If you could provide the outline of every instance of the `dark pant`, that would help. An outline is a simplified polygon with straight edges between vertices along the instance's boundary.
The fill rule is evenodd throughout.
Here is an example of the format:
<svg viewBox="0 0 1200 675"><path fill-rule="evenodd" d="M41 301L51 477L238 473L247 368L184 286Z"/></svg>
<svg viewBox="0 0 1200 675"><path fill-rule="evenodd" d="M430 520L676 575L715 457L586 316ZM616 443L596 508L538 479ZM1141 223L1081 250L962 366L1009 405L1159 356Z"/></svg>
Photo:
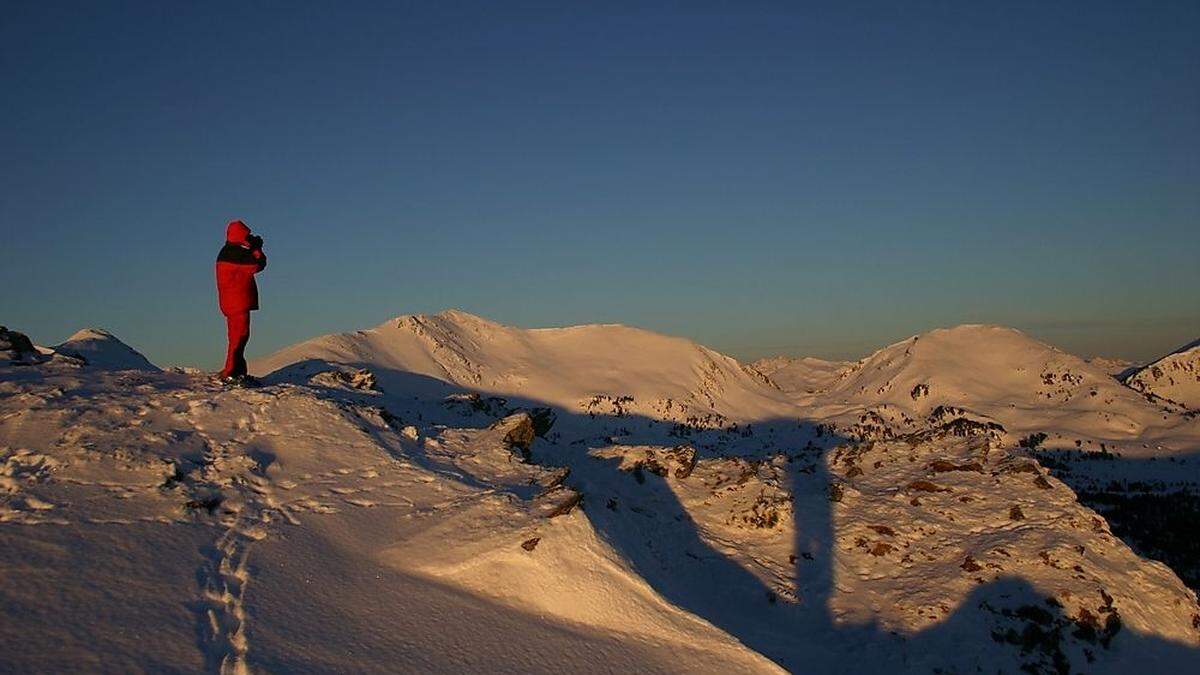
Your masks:
<svg viewBox="0 0 1200 675"><path fill-rule="evenodd" d="M221 372L222 376L239 376L247 374L247 366L244 356L244 351L250 336L250 315L248 311L226 315L228 341L227 354L224 368Z"/></svg>

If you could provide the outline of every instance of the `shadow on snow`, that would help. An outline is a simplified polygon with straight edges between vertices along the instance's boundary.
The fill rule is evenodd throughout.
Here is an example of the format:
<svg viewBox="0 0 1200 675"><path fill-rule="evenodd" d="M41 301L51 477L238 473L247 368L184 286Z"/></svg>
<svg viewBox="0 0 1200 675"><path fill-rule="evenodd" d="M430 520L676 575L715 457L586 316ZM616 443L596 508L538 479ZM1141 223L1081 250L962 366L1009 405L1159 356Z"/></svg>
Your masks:
<svg viewBox="0 0 1200 675"><path fill-rule="evenodd" d="M953 669L962 662L950 657L970 653L977 663L991 671L1018 650L1024 671L1054 673L1117 670L1133 667L1200 667L1200 650L1125 629L1112 636L1089 635L1053 601L1020 577L1002 577L973 589L949 616L924 630L904 635L874 625L834 621L829 606L834 593L835 523L830 491L837 479L827 470L829 453L853 441L827 432L821 424L800 418L759 421L735 431L695 431L681 435L675 423L636 415L589 415L518 395L501 397L426 376L365 363L332 363L310 359L269 374L266 382L303 384L331 401L383 405L402 420L427 429L435 425L462 426L490 421L494 414L448 410L442 400L451 394L473 394L506 410L546 406L558 415L551 435L535 444L534 459L543 464L570 467L569 484L584 494L584 512L598 533L665 599L712 624L787 670L816 672ZM697 460L724 457L761 461L781 453L788 457L787 481L794 521L793 553L781 575L796 595L790 599L705 539L665 479L648 472L641 476L616 471L619 460L594 458L589 452L616 444L670 446L689 443L697 450ZM306 383L309 376L327 369L366 368L374 374L383 397Z"/></svg>

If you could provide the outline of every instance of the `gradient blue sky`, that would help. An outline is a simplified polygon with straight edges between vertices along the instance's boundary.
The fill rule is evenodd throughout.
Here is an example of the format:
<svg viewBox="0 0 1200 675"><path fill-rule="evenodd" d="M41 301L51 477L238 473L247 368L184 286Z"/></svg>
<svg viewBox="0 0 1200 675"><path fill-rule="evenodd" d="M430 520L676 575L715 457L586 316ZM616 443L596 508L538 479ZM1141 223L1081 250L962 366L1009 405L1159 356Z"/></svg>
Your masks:
<svg viewBox="0 0 1200 675"><path fill-rule="evenodd" d="M0 224L0 321L50 345L82 326L105 326L158 362L219 367L224 329L213 298L212 264L227 220L239 216L265 237L271 264L260 280L264 309L255 315L252 356L321 333L372 326L394 315L456 307L519 326L618 321L687 336L745 359L780 352L849 358L931 327L974 321L1010 324L1077 353L1149 358L1200 336L1200 2L568 3L96 3L6 2L0 20Z"/></svg>

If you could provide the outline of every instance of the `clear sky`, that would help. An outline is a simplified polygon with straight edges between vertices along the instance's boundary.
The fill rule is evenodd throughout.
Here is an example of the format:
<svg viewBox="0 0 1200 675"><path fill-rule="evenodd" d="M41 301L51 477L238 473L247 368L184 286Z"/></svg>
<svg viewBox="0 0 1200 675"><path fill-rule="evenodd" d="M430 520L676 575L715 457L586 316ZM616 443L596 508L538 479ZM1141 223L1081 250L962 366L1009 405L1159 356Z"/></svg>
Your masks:
<svg viewBox="0 0 1200 675"><path fill-rule="evenodd" d="M929 328L973 321L1012 325L1077 353L1149 358L1200 336L1200 7L1199 2L740 2L227 3L6 2L0 18L0 321L50 345L84 325L108 328L160 364L220 365L224 326L216 308L212 265L229 218L240 218L265 237L270 266L260 278L263 308L255 317L251 356L318 334L372 326L395 315L457 307L506 323L529 326L615 321L686 336L742 358L787 353L849 358Z"/></svg>

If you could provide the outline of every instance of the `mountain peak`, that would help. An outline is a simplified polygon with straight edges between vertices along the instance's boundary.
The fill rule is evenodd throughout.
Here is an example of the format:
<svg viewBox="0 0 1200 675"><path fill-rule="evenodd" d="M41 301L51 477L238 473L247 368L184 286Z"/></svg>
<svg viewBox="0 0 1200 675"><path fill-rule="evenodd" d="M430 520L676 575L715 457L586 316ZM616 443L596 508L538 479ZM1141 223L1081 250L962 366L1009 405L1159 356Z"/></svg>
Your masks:
<svg viewBox="0 0 1200 675"><path fill-rule="evenodd" d="M1017 336L1030 339L1026 334L1017 329L999 324L977 323L967 323L948 327L938 328L913 336L917 338L929 338L944 337L977 339L982 336L995 335Z"/></svg>
<svg viewBox="0 0 1200 675"><path fill-rule="evenodd" d="M380 328L389 326L402 327L416 325L426 325L432 323L442 325L453 325L467 327L504 329L504 325L491 320L460 309L451 308L434 313L403 314L396 316L377 327Z"/></svg>
<svg viewBox="0 0 1200 675"><path fill-rule="evenodd" d="M116 340L120 342L111 332L100 328L92 327L79 330L69 337L67 342L82 340Z"/></svg>
<svg viewBox="0 0 1200 675"><path fill-rule="evenodd" d="M54 347L54 351L67 355L83 359L88 365L105 370L143 370L156 371L160 369L139 352L126 344L107 330L92 327L79 330L65 341Z"/></svg>
<svg viewBox="0 0 1200 675"><path fill-rule="evenodd" d="M1120 400L1132 407L1141 406L1140 397L1117 384L1106 370L1009 327L983 324L969 324L929 331L885 347L843 371L828 390L836 400L870 406L885 404L920 413L942 404L966 408L972 401L983 401L991 414L1007 418L1008 406L1048 409L1055 405L1070 405L1075 409L1088 409L1103 417L1110 402Z"/></svg>
<svg viewBox="0 0 1200 675"><path fill-rule="evenodd" d="M481 316L456 308L447 308L437 313L436 316L438 316L460 320L473 321L488 321Z"/></svg>

